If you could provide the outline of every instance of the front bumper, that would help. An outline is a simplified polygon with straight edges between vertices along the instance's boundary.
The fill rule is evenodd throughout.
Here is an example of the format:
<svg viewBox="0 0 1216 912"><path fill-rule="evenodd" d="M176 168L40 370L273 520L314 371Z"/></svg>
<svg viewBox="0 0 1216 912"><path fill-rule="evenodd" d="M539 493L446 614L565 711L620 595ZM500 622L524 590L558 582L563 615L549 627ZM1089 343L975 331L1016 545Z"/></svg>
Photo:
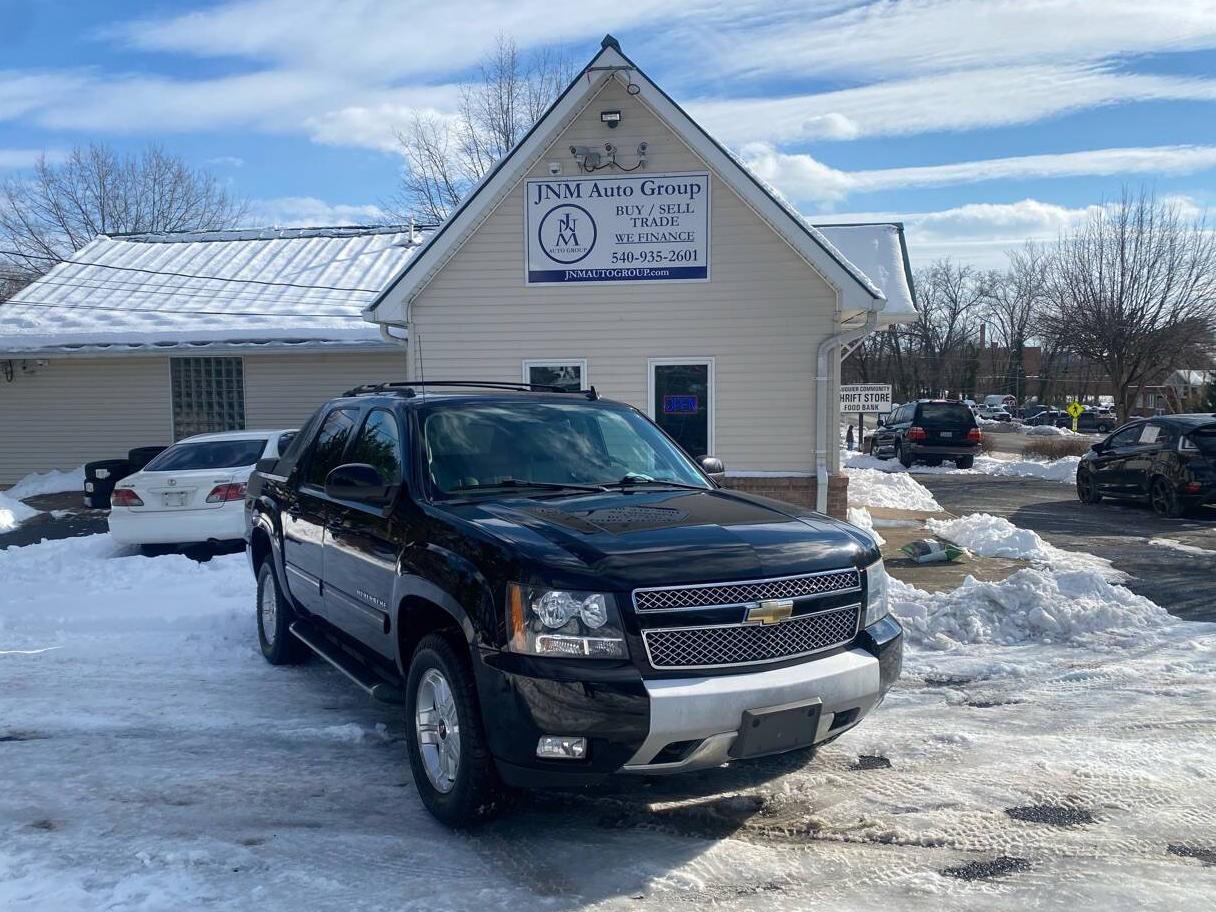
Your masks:
<svg viewBox="0 0 1216 912"><path fill-rule="evenodd" d="M108 519L109 530L113 539L122 544L137 545L166 544L190 544L211 541L231 541L244 539L245 533L245 521L243 503L236 501L218 507L207 509L149 511L143 512L129 508L117 507L111 509Z"/></svg>
<svg viewBox="0 0 1216 912"><path fill-rule="evenodd" d="M699 677L643 679L632 665L592 666L588 662L540 661L499 653L484 653L477 665L478 686L489 744L502 778L510 785L528 788L578 787L596 783L614 773L667 774L717 767L730 760L729 752L739 733L743 712L802 701L821 703L816 745L847 731L875 708L900 674L902 659L902 628L889 616L866 629L850 648L782 668ZM545 734L588 737L588 756L581 761L543 760L534 756L538 739Z"/></svg>

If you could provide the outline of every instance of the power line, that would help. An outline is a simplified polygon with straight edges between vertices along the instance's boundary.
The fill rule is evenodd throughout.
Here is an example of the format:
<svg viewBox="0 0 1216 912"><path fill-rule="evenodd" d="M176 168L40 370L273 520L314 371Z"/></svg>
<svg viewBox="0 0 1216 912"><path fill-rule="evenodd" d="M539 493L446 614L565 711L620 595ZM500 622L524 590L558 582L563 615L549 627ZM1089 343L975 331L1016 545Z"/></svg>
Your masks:
<svg viewBox="0 0 1216 912"><path fill-rule="evenodd" d="M93 310L127 313L145 313L167 315L211 315L231 317L261 316L266 317L306 317L319 318L362 319L361 314L325 314L317 313L240 311L202 310L169 310L138 308L110 307L103 305L69 304L58 304L50 302L35 302L12 298L0 303L0 305L13 304L23 306Z"/></svg>
<svg viewBox="0 0 1216 912"><path fill-rule="evenodd" d="M231 300L235 303L241 303L240 295L250 295L246 303L255 303L263 300L293 304L313 304L329 306L342 306L347 303L360 303L346 301L306 300L279 298L267 298L263 293L253 289L246 290L234 289L215 293L197 289L192 291L177 288L170 283L142 283L134 281L59 281L45 278L39 281L39 286L51 286L75 289L86 289L132 295L136 294L165 295L176 297L200 297L212 300ZM57 306L72 306L69 302ZM50 304L57 302L44 302Z"/></svg>
<svg viewBox="0 0 1216 912"><path fill-rule="evenodd" d="M98 263L89 261L71 260L57 260L53 257L19 253L21 252L0 249L0 254L56 262L65 265L79 265L114 270L137 272L154 275L224 282L232 282L270 286L357 292L377 293L382 289L374 288L349 287L282 282L266 280L232 278L184 273Z"/></svg>

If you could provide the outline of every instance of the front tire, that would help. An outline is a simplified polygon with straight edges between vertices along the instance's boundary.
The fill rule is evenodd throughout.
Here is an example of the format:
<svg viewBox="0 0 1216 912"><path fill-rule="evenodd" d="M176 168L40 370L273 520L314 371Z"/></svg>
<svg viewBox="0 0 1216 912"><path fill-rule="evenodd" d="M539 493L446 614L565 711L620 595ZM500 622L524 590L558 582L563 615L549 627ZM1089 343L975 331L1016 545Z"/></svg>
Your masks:
<svg viewBox="0 0 1216 912"><path fill-rule="evenodd" d="M413 778L423 804L436 819L450 827L463 827L492 818L502 810L506 795L486 742L469 659L460 653L444 635L432 634L423 638L415 651L409 668L406 695L408 750Z"/></svg>
<svg viewBox="0 0 1216 912"><path fill-rule="evenodd" d="M1102 499L1102 495L1098 488L1096 480L1092 471L1079 471L1076 480L1077 493L1080 501L1086 504L1098 504Z"/></svg>
<svg viewBox="0 0 1216 912"><path fill-rule="evenodd" d="M299 663L305 657L305 648L288 629L294 617L293 610L280 589L273 568L271 559L266 558L259 569L257 580L257 622L259 643L263 655L271 665L287 665Z"/></svg>

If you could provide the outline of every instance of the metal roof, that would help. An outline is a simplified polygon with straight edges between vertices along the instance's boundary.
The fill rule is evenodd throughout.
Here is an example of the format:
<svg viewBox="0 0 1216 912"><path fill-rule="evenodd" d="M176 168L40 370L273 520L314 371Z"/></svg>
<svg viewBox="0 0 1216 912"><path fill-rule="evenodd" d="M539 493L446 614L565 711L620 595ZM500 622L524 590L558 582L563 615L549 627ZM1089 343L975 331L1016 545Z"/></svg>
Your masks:
<svg viewBox="0 0 1216 912"><path fill-rule="evenodd" d="M0 305L0 352L25 353L53 350L63 353L96 349L132 351L209 345L299 345L383 344L376 329L359 316L421 244L422 234L408 226L341 226L101 236Z"/></svg>

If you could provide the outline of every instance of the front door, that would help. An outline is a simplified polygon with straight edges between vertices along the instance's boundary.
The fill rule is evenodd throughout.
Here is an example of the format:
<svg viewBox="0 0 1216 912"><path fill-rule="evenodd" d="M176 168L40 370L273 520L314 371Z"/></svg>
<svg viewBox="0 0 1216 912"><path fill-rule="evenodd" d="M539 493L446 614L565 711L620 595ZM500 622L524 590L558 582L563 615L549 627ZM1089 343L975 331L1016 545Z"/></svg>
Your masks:
<svg viewBox="0 0 1216 912"><path fill-rule="evenodd" d="M1138 445L1138 441L1144 425L1139 423L1121 429L1106 440L1091 463L1100 492L1115 495L1127 494L1129 484L1126 467L1126 462Z"/></svg>
<svg viewBox="0 0 1216 912"><path fill-rule="evenodd" d="M315 440L301 458L296 483L282 512L284 543L284 560L291 594L311 612L324 614L321 592L326 532L330 503L324 494L324 483L329 471L341 463L356 422L357 410L339 408L330 412L325 418Z"/></svg>
<svg viewBox="0 0 1216 912"><path fill-rule="evenodd" d="M713 360L707 359L667 360L656 359L650 362L650 394L649 409L650 417L694 459L713 454Z"/></svg>
<svg viewBox="0 0 1216 912"><path fill-rule="evenodd" d="M394 656L393 639L390 635L389 615L400 547L392 533L393 509L343 501L333 503L329 534L325 547L324 582L325 615L339 628L389 658ZM345 461L374 466L386 481L399 489L403 482L403 455L402 437L396 416L386 409L372 409L367 415Z"/></svg>

